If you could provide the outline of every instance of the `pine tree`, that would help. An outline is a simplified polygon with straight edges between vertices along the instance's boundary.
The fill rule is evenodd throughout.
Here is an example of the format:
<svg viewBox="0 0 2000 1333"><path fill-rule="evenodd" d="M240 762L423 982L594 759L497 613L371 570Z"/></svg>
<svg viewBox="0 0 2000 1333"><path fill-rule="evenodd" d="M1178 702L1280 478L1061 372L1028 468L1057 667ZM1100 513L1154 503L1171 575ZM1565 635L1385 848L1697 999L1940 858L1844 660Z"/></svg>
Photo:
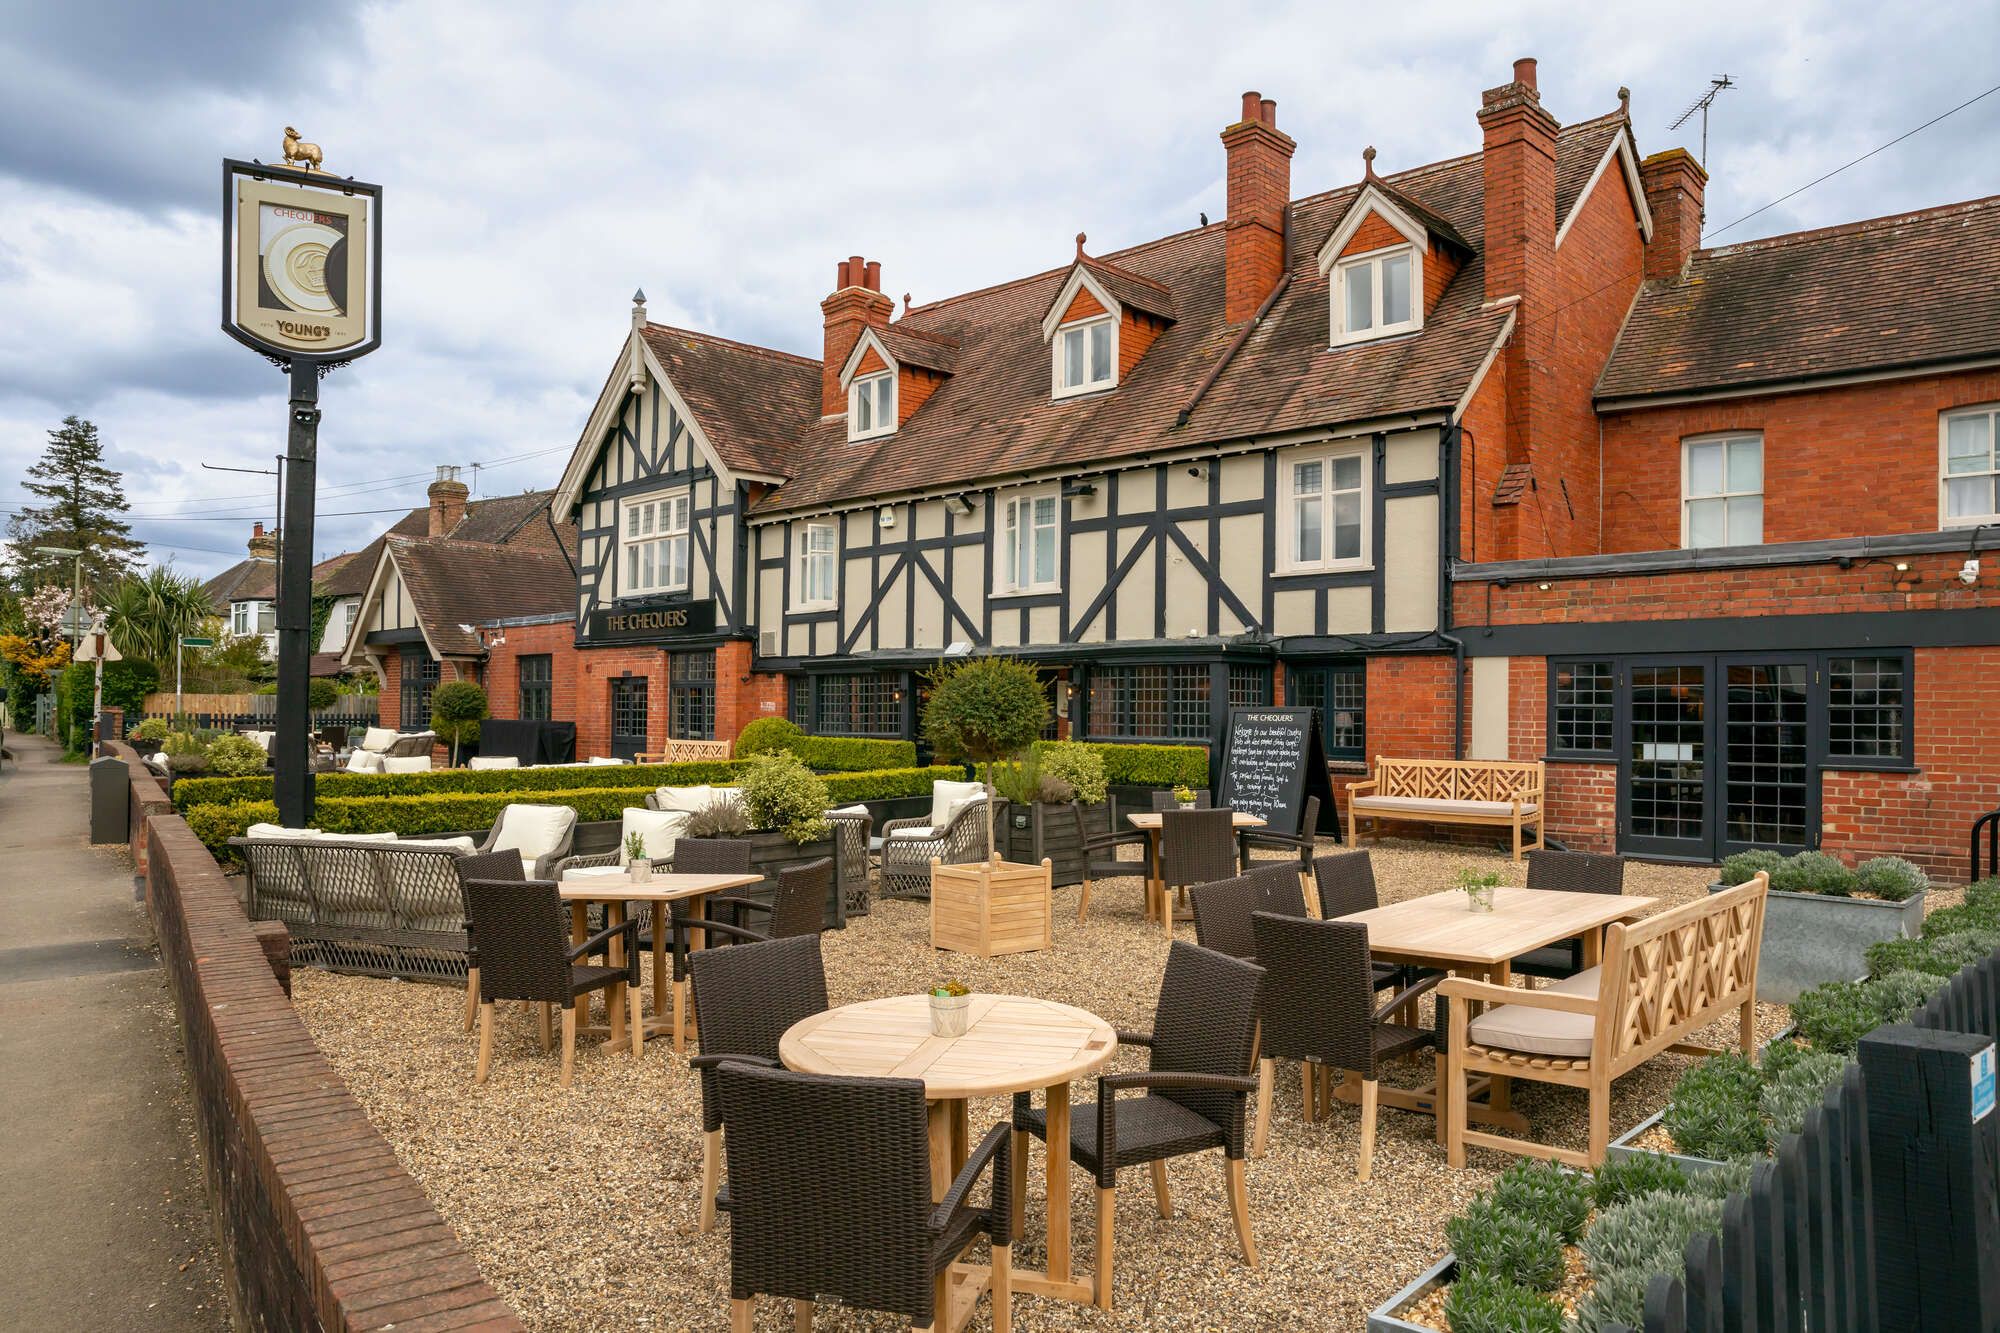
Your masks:
<svg viewBox="0 0 2000 1333"><path fill-rule="evenodd" d="M29 468L23 488L46 503L24 508L9 520L7 530L12 561L23 589L47 582L71 586L73 558L38 555L34 549L40 545L81 549L84 589L107 588L134 569L135 557L145 549L121 516L130 509L122 490L122 475L103 464L103 447L94 424L73 414L64 418L61 428L49 432L49 442L41 459Z"/></svg>

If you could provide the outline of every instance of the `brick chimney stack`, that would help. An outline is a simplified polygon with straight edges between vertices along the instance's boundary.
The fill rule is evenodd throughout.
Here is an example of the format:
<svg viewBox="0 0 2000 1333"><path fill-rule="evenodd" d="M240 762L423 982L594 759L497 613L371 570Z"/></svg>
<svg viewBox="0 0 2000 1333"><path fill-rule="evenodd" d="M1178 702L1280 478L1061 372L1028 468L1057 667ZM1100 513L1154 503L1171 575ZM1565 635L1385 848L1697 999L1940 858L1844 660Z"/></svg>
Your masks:
<svg viewBox="0 0 2000 1333"><path fill-rule="evenodd" d="M1290 161L1297 144L1276 128L1276 102L1250 90L1242 95L1241 119L1220 133L1227 155L1227 217L1225 225L1225 319L1232 324L1252 317L1282 278L1285 264L1285 219L1290 196Z"/></svg>
<svg viewBox="0 0 2000 1333"><path fill-rule="evenodd" d="M836 290L821 302L824 319L824 344L822 362L822 413L830 417L846 411L846 397L840 385L841 370L866 327L887 327L894 310L894 300L881 292L881 262L864 260L858 254L837 264Z"/></svg>
<svg viewBox="0 0 2000 1333"><path fill-rule="evenodd" d="M1546 423L1537 420L1550 414L1552 395L1546 382L1553 364L1553 322L1546 307L1553 298L1557 137L1560 124L1539 102L1534 58L1516 59L1510 82L1484 92L1478 118L1482 128L1484 284L1487 300L1518 296L1517 327L1505 351L1509 462L1528 461L1530 444L1547 434Z"/></svg>
<svg viewBox="0 0 2000 1333"><path fill-rule="evenodd" d="M1699 247L1707 176L1705 170L1685 149L1673 148L1649 156L1640 165L1641 181L1654 224L1653 238L1646 244L1644 274L1647 279L1671 278L1682 272L1691 253Z"/></svg>
<svg viewBox="0 0 2000 1333"><path fill-rule="evenodd" d="M246 546L251 558L255 559L275 562L277 554L279 535L276 528L267 533L262 523L259 521L253 524L253 532Z"/></svg>
<svg viewBox="0 0 2000 1333"><path fill-rule="evenodd" d="M466 512L469 488L458 479L459 467L442 465L437 468L436 479L426 488L429 508L427 534L431 537L446 536L455 528Z"/></svg>

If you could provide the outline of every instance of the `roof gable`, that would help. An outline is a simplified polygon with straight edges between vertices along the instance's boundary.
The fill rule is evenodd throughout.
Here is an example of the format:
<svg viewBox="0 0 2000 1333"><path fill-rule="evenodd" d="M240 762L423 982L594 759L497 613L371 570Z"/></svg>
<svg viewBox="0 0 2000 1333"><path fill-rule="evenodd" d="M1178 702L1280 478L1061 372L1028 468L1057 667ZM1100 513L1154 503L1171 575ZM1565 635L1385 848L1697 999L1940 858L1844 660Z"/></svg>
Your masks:
<svg viewBox="0 0 2000 1333"><path fill-rule="evenodd" d="M1559 250L1584 204L1615 161L1624 177L1643 240L1651 241L1654 225L1639 170L1639 164L1628 125L1620 118L1611 122L1611 134L1589 175L1566 201L1563 187L1564 165L1559 152L1558 179L1558 227L1553 245ZM1574 175L1577 160L1588 160L1583 153L1599 135L1577 135L1574 141L1578 148L1569 155L1569 174Z"/></svg>

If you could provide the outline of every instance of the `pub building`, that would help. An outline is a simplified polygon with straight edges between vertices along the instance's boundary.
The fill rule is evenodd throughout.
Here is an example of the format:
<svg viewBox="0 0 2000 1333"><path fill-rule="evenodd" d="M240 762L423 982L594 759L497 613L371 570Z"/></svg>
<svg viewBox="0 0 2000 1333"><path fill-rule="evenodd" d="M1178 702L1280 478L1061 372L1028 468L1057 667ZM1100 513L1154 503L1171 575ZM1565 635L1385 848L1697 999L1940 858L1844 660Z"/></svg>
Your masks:
<svg viewBox="0 0 2000 1333"><path fill-rule="evenodd" d="M1573 846L1707 860L1737 846L1913 847L1932 873L1956 874L1969 812L2000 804L2000 761L1960 730L2000 646L2000 606L1976 557L1983 525L2000 524L2000 319L1995 200L1702 251L1703 169L1683 149L1641 156L1623 89L1611 110L1564 126L1542 103L1531 59L1466 110L1476 152L1402 170L1360 151L1358 181L1296 197L1275 102L1250 92L1221 134L1228 210L1221 220L1136 245L1097 250L1079 233L1045 272L898 310L873 259L839 261L815 358L649 322L643 294L546 510L566 540L561 607L538 570L512 613L465 620L496 715L574 718L579 755L658 753L669 737L732 739L753 718L781 715L820 735L917 738L924 670L946 655L1020 654L1050 671L1055 736L1219 747L1233 707L1315 707L1337 791L1375 756L1547 759L1549 834Z"/></svg>

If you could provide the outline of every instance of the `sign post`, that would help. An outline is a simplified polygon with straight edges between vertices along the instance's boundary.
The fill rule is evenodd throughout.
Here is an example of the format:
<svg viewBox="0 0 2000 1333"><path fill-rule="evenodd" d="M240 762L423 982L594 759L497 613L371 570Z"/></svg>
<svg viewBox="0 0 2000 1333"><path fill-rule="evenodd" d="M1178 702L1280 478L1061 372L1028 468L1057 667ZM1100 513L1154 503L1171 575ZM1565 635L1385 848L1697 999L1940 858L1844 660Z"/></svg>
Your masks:
<svg viewBox="0 0 2000 1333"><path fill-rule="evenodd" d="M190 647L200 648L212 646L213 639L205 637L190 636L179 638L176 650L176 704L175 713L177 719L184 714L183 693L182 689L184 649Z"/></svg>
<svg viewBox="0 0 2000 1333"><path fill-rule="evenodd" d="M308 698L313 549L320 376L380 346L381 187L320 171L321 149L286 129L283 167L229 159L224 161L222 327L230 336L287 370L290 387L284 504L278 566L276 620L278 640L276 733L271 751L280 824L304 827L312 817Z"/></svg>
<svg viewBox="0 0 2000 1333"><path fill-rule="evenodd" d="M92 735L96 734L101 719L102 703L103 668L106 661L122 661L122 655L110 641L104 618L100 615L79 643L75 656L78 661L93 661L95 665L92 722Z"/></svg>

